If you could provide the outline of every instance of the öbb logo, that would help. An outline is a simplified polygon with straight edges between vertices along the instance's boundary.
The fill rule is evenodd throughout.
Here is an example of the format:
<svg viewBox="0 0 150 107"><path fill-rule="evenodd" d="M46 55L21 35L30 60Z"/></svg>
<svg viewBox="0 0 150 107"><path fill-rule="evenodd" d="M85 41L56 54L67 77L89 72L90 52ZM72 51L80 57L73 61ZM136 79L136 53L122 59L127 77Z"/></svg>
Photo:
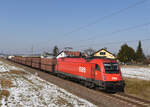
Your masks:
<svg viewBox="0 0 150 107"><path fill-rule="evenodd" d="M79 67L79 72L86 73L86 68L84 67Z"/></svg>

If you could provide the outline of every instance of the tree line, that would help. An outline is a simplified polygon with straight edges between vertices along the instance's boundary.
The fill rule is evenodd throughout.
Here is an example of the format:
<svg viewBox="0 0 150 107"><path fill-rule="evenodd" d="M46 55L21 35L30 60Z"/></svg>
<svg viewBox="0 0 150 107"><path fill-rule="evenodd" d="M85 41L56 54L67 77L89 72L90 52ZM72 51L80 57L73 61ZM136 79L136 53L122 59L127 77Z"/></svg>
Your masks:
<svg viewBox="0 0 150 107"><path fill-rule="evenodd" d="M146 58L143 52L142 45L141 46L141 41L139 41L136 51L131 47L126 44L123 44L121 47L121 48L118 53L117 58L120 62L129 63L144 63L144 62Z"/></svg>
<svg viewBox="0 0 150 107"><path fill-rule="evenodd" d="M141 41L139 41L138 44L137 49L135 50L131 47L126 44L123 44L120 49L117 55L117 59L121 62L126 63L142 63L140 64L145 63L143 62L147 59L146 58L143 52ZM84 53L90 56L92 54L96 51L95 50L91 48L84 50ZM56 45L53 50L53 55L56 56L58 55L59 51L58 47Z"/></svg>

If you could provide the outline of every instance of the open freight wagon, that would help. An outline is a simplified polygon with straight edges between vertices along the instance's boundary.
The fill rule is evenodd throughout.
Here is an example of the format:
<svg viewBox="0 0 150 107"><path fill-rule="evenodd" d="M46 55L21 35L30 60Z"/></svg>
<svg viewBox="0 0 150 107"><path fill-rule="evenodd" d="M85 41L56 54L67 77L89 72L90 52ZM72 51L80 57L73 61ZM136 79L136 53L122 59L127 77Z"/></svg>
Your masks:
<svg viewBox="0 0 150 107"><path fill-rule="evenodd" d="M51 72L55 70L55 66L57 63L57 59L53 58L47 58L33 57L28 57L16 56L11 59L11 60L18 63L31 67L38 69L41 69L42 70Z"/></svg>

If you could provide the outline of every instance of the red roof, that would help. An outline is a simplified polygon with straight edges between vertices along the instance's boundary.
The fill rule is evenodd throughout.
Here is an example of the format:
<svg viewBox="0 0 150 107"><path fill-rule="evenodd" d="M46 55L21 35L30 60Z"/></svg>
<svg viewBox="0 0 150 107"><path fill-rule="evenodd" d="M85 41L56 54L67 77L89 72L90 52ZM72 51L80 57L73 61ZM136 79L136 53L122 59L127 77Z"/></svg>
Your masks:
<svg viewBox="0 0 150 107"><path fill-rule="evenodd" d="M81 54L81 52L75 51L64 51L64 53L68 56L80 56Z"/></svg>

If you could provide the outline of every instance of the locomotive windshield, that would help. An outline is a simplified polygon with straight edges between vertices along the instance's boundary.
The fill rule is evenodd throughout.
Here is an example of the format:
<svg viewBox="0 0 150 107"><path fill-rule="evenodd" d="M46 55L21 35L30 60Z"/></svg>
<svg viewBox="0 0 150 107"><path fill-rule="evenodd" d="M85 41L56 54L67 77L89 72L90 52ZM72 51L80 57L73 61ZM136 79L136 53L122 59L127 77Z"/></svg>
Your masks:
<svg viewBox="0 0 150 107"><path fill-rule="evenodd" d="M104 63L105 72L108 73L119 73L118 63Z"/></svg>

